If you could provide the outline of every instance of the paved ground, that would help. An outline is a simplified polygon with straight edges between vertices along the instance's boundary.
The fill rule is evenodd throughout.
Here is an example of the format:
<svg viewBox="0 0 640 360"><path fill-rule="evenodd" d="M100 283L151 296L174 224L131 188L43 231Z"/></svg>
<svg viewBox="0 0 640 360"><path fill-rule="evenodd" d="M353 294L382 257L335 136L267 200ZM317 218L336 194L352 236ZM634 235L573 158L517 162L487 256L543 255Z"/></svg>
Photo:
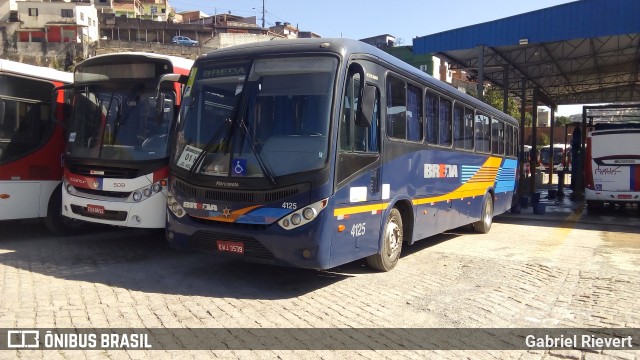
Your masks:
<svg viewBox="0 0 640 360"><path fill-rule="evenodd" d="M640 328L640 232L638 210L612 210L596 216L587 215L580 204L542 199L549 204L544 215L533 214L531 208L498 217L487 236L455 231L424 240L411 247L405 247L397 268L388 273L371 273L361 261L323 272L255 265L212 258L200 253L177 252L164 246L161 234L134 230L96 228L82 235L66 238L50 236L37 221L0 222L0 328L130 328L226 328L413 327L625 327ZM640 356L640 352L626 351L585 352L567 350L561 351L295 351L22 351L0 351L0 358L111 358L115 359L162 358L321 358L332 359L355 358L409 359L432 358L508 358L519 359L568 358L593 360L611 358L630 359Z"/></svg>

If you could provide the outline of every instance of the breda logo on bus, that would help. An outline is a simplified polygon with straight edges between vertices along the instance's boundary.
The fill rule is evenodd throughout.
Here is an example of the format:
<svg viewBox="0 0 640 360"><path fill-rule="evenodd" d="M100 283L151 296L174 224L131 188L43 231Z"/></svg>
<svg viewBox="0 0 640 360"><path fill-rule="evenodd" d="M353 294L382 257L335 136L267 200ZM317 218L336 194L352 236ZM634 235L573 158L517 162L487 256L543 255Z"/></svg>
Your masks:
<svg viewBox="0 0 640 360"><path fill-rule="evenodd" d="M441 164L424 164L424 178L458 178L458 169L457 165Z"/></svg>
<svg viewBox="0 0 640 360"><path fill-rule="evenodd" d="M217 205L213 204L202 203L192 202L185 202L187 201L183 202L183 208L188 209L193 209L211 211L218 211Z"/></svg>

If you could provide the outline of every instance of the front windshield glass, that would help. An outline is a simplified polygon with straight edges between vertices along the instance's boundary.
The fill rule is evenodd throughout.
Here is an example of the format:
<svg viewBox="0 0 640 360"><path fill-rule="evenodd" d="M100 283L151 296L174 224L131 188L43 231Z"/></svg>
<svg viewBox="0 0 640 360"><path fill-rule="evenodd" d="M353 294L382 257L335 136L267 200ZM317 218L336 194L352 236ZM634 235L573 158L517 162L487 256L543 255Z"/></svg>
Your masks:
<svg viewBox="0 0 640 360"><path fill-rule="evenodd" d="M542 148L540 151L540 156L541 162L546 164L550 162L550 155L551 151L550 148ZM554 148L553 151L553 162L554 164L558 164L562 162L563 149L558 148Z"/></svg>
<svg viewBox="0 0 640 360"><path fill-rule="evenodd" d="M176 145L172 160L176 166L203 175L226 177L267 177L271 178L323 168L327 159L329 122L332 92L338 60L331 57L293 57L263 59L238 63L204 63L193 69L187 88L178 126Z"/></svg>
<svg viewBox="0 0 640 360"><path fill-rule="evenodd" d="M161 114L156 113L155 88L145 87L141 84L116 87L112 85L90 85L76 87L73 105L73 116L69 130L66 154L71 157L125 161L150 160L167 158L167 138L173 114L173 107L175 94L171 91L164 91L165 98Z"/></svg>

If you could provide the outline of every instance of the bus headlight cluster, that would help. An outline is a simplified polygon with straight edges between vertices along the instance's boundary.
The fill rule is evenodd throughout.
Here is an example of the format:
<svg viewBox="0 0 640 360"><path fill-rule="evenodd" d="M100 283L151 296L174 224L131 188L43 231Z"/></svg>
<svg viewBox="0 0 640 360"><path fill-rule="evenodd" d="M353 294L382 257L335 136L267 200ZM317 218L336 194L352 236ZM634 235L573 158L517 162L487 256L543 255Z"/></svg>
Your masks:
<svg viewBox="0 0 640 360"><path fill-rule="evenodd" d="M144 200L163 190L167 184L167 179L163 179L154 183L150 186L147 186L143 188L136 190L132 193L131 197L134 202L139 202Z"/></svg>
<svg viewBox="0 0 640 360"><path fill-rule="evenodd" d="M184 209L182 207L175 199L171 194L168 194L167 199L167 206L170 211L176 216L179 218L183 217L186 213Z"/></svg>
<svg viewBox="0 0 640 360"><path fill-rule="evenodd" d="M72 186L70 183L66 183L66 186L65 186L67 193L72 194L74 190L73 184Z"/></svg>
<svg viewBox="0 0 640 360"><path fill-rule="evenodd" d="M314 220L318 215L327 205L328 199L325 199L305 207L290 214L278 221L278 223L283 229L290 230L306 224Z"/></svg>

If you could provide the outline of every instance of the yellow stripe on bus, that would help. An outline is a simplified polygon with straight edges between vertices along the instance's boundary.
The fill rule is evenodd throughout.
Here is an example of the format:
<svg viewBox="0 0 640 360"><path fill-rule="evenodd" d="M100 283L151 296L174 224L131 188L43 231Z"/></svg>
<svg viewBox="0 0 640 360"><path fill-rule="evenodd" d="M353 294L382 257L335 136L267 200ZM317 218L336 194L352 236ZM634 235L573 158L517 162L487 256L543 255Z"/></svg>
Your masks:
<svg viewBox="0 0 640 360"><path fill-rule="evenodd" d="M413 206L426 204L479 196L484 196L488 188L494 185L495 181L502 159L494 157L489 157L480 170L465 183L451 192L446 194L433 197L420 198L412 200ZM390 202L382 203L356 206L334 209L334 217L381 210L385 210Z"/></svg>

